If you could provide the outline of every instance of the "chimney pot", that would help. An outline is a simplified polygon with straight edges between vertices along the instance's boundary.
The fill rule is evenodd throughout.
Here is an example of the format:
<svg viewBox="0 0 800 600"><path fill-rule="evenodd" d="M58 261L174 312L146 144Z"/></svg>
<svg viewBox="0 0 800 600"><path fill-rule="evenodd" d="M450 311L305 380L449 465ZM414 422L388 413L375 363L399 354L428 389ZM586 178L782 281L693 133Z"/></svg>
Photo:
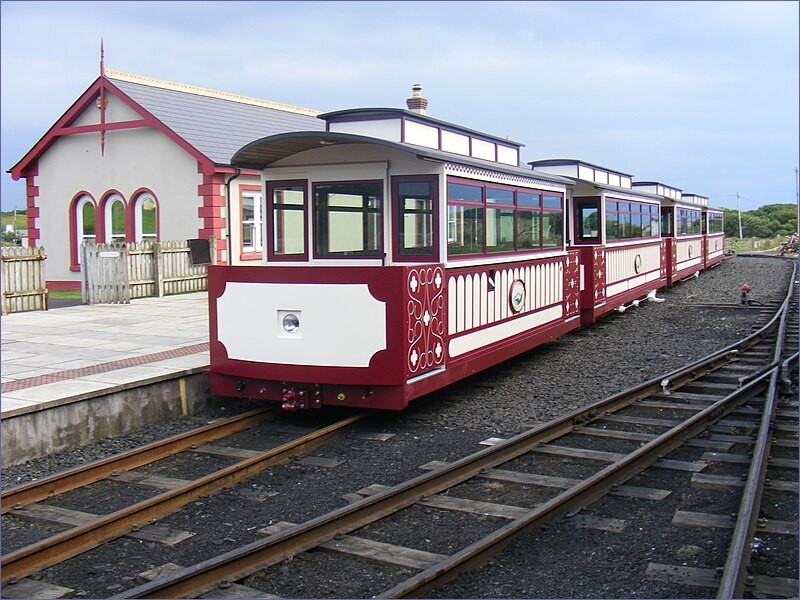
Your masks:
<svg viewBox="0 0 800 600"><path fill-rule="evenodd" d="M412 89L412 97L407 99L406 103L409 110L424 115L429 101L422 96L422 88L421 84L413 84Z"/></svg>

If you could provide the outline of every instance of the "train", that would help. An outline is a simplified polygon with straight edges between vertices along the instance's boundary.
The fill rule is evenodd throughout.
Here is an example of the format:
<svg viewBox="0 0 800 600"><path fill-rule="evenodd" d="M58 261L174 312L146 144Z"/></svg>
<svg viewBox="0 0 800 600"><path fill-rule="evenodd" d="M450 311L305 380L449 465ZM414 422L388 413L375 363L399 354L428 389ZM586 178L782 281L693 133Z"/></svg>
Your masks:
<svg viewBox="0 0 800 600"><path fill-rule="evenodd" d="M647 300L660 301L656 292L717 265L724 259L723 211L709 207L708 198L654 181L636 181L628 174L570 158L521 163L520 143L435 119L409 103L409 108L363 108L324 113L325 131L297 131L268 136L242 147L233 158L233 166L262 173L264 259L258 266L211 265L208 276L210 347L209 381L213 395L275 401L288 411L335 406L401 411L415 400L630 306Z"/></svg>

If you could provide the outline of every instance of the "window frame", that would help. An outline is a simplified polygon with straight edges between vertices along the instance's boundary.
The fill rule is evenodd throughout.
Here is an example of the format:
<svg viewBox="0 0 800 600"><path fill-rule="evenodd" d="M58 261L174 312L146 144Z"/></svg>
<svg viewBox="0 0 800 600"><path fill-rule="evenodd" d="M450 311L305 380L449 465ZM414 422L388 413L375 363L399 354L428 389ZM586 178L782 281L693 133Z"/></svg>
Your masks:
<svg viewBox="0 0 800 600"><path fill-rule="evenodd" d="M81 271L80 251L80 247L84 240L89 237L93 237L97 242L97 204L94 198L88 192L80 192L74 196L69 208L70 238L70 271L77 272ZM86 236L84 232L83 213L84 207L88 204L92 205L94 212L94 221L95 232L93 236Z"/></svg>
<svg viewBox="0 0 800 600"><path fill-rule="evenodd" d="M447 194L446 203L448 219L447 226L447 253L448 259L507 256L540 252L550 252L564 249L565 199L565 192L476 180L453 176L448 176L445 183ZM453 252L451 242L454 238L450 233L454 224L450 209L459 207L480 210L481 243L479 251L469 252ZM490 218L489 209L494 210L513 210L513 248L492 249L488 246L487 235ZM535 247L520 248L520 237L521 215L525 215L532 223L537 223L536 231L537 243ZM544 226L547 215L558 215L560 222L560 244L546 245L547 239L544 232ZM481 200L450 197L450 184L472 186L481 190ZM512 191L514 201L496 202L486 201L488 190L497 190ZM538 203L534 205L520 203L520 193L538 197ZM546 206L545 197L558 199L558 207ZM493 222L502 223L502 214Z"/></svg>
<svg viewBox="0 0 800 600"><path fill-rule="evenodd" d="M102 237L104 243L125 243L128 239L128 206L123 196L117 192L111 192L106 195L102 201L103 224ZM113 205L119 202L122 206L123 225L122 232L115 234L113 230Z"/></svg>
<svg viewBox="0 0 800 600"><path fill-rule="evenodd" d="M315 259L385 259L384 210L385 181L381 179L365 179L362 180L313 181L311 196L313 203L313 247ZM319 189L325 186L345 186L349 184L362 185L375 185L378 193L377 198L377 208L373 209L363 205L358 208L339 207L332 213L360 213L365 227L362 233L362 242L366 239L365 235L369 229L369 225L366 221L370 215L375 215L377 219L377 226L375 231L378 238L375 250L330 252L330 240L327 236L323 237L321 232L322 220L329 224L331 212L329 209L322 210L318 205L317 196ZM326 250L322 251L320 243L324 240L326 241ZM362 202L364 197L362 193Z"/></svg>
<svg viewBox="0 0 800 600"><path fill-rule="evenodd" d="M131 204L133 217L133 229L134 237L133 241L138 242L148 241L157 242L160 238L160 205L156 196L149 189L140 189L133 196L134 200ZM151 234L149 233L145 234L143 230L143 214L142 207L144 203L148 199L152 200L155 206L154 212L155 218L155 232Z"/></svg>
<svg viewBox="0 0 800 600"><path fill-rule="evenodd" d="M263 256L263 243L264 221L262 212L263 206L263 195L261 186L253 185L241 185L238 187L239 197L239 242L240 260L248 260L261 259ZM252 221L245 221L244 210L245 198L253 198L253 211L254 217ZM245 231L246 223L252 223L251 227L253 234L253 246L245 246Z"/></svg>
<svg viewBox="0 0 800 600"><path fill-rule="evenodd" d="M605 196L603 204L605 215L605 239L606 243L657 239L662 237L661 207L657 204L612 196ZM614 236L610 235L609 222L612 218L616 224L617 232ZM653 224L657 225L658 232L652 233ZM648 230L649 234L645 235Z"/></svg>
<svg viewBox="0 0 800 600"><path fill-rule="evenodd" d="M265 204L266 210L261 222L266 221L266 239L262 241L262 246L267 248L267 261L272 262L288 262L307 261L309 256L309 229L308 225L309 213L309 186L307 178L296 180L281 180L267 181L265 187L266 200ZM300 212L302 217L303 252L294 254L277 253L275 247L276 237L276 226L274 194L276 188L302 188L303 202L299 208L281 208L284 210ZM297 205L287 205L282 203L277 206L292 207Z"/></svg>
<svg viewBox="0 0 800 600"><path fill-rule="evenodd" d="M439 175L404 175L391 177L392 214L397 222L393 225L392 238L392 251L395 262L439 262L440 251L439 234ZM430 252L411 251L401 243L404 238L405 224L404 218L407 213L400 197L400 185L404 183L417 183L420 182L428 183L431 189L432 247Z"/></svg>

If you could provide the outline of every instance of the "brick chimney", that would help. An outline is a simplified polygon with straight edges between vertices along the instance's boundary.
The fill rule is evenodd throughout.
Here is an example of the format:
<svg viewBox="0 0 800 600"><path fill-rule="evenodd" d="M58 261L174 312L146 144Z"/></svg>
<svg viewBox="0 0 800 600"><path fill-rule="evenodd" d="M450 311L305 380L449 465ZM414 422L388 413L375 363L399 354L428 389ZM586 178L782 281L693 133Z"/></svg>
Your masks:
<svg viewBox="0 0 800 600"><path fill-rule="evenodd" d="M422 87L419 83L412 86L412 96L405 101L409 110L421 114L425 114L428 104L428 100L422 97Z"/></svg>

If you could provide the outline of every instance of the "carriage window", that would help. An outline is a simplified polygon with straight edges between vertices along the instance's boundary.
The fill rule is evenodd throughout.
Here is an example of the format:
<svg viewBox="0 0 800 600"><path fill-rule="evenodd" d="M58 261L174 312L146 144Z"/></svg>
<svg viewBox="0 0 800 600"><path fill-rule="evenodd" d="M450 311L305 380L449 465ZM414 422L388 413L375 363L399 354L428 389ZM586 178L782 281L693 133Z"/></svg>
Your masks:
<svg viewBox="0 0 800 600"><path fill-rule="evenodd" d="M399 246L398 251L401 256L434 256L434 208L433 185L432 181L401 181L397 183L396 194L400 215Z"/></svg>
<svg viewBox="0 0 800 600"><path fill-rule="evenodd" d="M450 255L480 254L502 252L522 252L563 247L564 234L563 195L498 184L472 184L465 182L448 180L448 251Z"/></svg>
<svg viewBox="0 0 800 600"><path fill-rule="evenodd" d="M576 242L581 243L598 243L600 239L600 197L591 197L581 198L577 197L574 199L576 208L575 213L576 222L575 226Z"/></svg>
<svg viewBox="0 0 800 600"><path fill-rule="evenodd" d="M380 182L344 182L342 183L318 184L314 187L315 198L316 252L317 256L382 256L383 249L382 238L382 186Z"/></svg>
<svg viewBox="0 0 800 600"><path fill-rule="evenodd" d="M607 241L626 239L635 239L659 236L658 206L636 202L625 202L606 200L606 237Z"/></svg>
<svg viewBox="0 0 800 600"><path fill-rule="evenodd" d="M709 213L708 216L709 221L708 226L708 232L712 234L715 233L721 233L724 231L723 220L723 215L718 213Z"/></svg>
<svg viewBox="0 0 800 600"><path fill-rule="evenodd" d="M306 186L304 181L288 182L267 182L267 195L270 205L268 209L272 217L268 225L268 233L271 241L269 249L269 258L276 260L303 260L307 258L306 230ZM258 225L260 230L260 221Z"/></svg>

